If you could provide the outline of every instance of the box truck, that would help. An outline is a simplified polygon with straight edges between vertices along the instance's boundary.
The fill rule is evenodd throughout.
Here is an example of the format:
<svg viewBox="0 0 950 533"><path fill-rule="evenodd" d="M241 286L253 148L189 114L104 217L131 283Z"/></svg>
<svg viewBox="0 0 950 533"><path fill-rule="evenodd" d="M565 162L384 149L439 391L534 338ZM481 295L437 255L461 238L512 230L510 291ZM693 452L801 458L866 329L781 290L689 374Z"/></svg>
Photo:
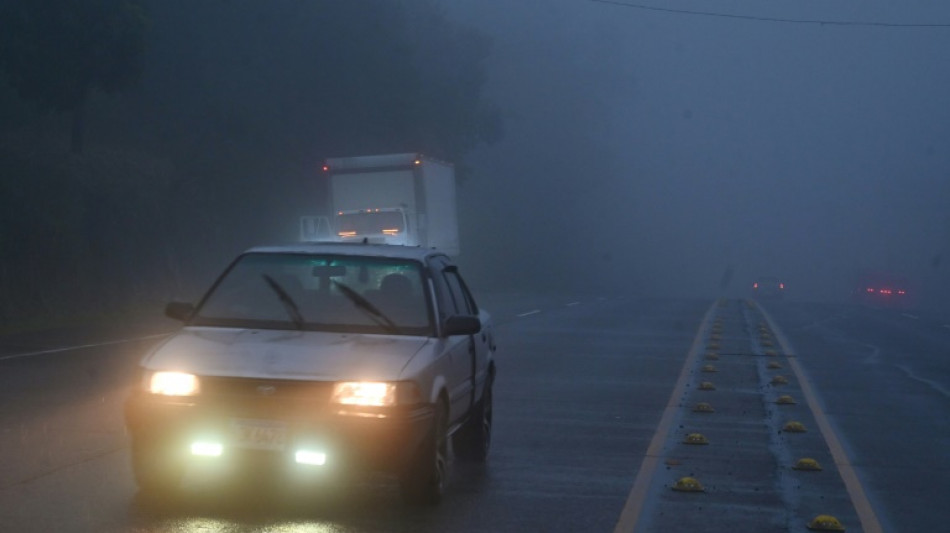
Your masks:
<svg viewBox="0 0 950 533"><path fill-rule="evenodd" d="M454 165L414 153L393 154L332 158L325 160L322 171L327 178L329 231L333 240L407 245L438 249L450 255L459 255L459 245ZM302 239L310 240L302 230Z"/></svg>

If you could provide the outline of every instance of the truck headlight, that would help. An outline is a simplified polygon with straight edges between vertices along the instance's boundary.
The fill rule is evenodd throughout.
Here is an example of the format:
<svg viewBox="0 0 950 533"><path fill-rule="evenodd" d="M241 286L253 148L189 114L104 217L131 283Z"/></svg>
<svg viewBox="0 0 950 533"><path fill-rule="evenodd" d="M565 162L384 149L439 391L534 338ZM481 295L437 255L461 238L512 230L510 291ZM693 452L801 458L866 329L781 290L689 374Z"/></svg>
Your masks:
<svg viewBox="0 0 950 533"><path fill-rule="evenodd" d="M192 396L198 394L200 390L200 384L197 376L188 373L168 371L155 372L148 376L146 384L147 390L153 394L172 396Z"/></svg>
<svg viewBox="0 0 950 533"><path fill-rule="evenodd" d="M380 382L358 381L356 382L339 382L335 384L331 398L331 402L343 405L357 406L384 407L418 402L420 397L418 387L412 382Z"/></svg>

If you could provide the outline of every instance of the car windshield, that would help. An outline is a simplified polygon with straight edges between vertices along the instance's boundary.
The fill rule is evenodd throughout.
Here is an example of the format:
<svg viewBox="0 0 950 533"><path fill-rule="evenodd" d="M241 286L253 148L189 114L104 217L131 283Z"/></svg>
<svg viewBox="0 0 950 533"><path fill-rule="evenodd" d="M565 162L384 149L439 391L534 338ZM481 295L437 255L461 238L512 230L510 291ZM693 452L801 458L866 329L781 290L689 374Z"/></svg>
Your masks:
<svg viewBox="0 0 950 533"><path fill-rule="evenodd" d="M431 335L433 331L428 302L425 295L421 265L416 261L362 256L335 256L304 254L251 253L243 256L228 270L205 298L192 321L192 325L370 333L391 333L415 335Z"/></svg>

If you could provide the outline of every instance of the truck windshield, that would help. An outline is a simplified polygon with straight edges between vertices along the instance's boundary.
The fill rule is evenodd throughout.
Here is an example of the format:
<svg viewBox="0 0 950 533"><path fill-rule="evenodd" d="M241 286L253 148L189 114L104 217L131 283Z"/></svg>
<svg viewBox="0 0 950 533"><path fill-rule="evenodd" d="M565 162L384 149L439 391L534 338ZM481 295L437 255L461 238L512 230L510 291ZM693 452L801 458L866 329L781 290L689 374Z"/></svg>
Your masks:
<svg viewBox="0 0 950 533"><path fill-rule="evenodd" d="M192 321L193 325L322 331L416 335L431 335L434 331L420 263L409 260L360 256L334 256L307 254L252 253L242 256L222 277L202 303Z"/></svg>
<svg viewBox="0 0 950 533"><path fill-rule="evenodd" d="M361 211L338 214L336 218L336 224L338 235L342 237L347 237L361 235L399 235L405 233L405 218L402 211Z"/></svg>

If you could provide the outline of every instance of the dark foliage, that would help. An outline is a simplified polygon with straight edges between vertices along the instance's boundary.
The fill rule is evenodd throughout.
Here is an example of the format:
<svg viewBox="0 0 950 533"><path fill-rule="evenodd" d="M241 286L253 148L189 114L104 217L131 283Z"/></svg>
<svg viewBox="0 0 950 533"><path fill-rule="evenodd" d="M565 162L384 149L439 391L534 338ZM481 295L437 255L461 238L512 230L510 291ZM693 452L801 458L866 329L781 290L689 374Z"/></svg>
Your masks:
<svg viewBox="0 0 950 533"><path fill-rule="evenodd" d="M455 161L480 143L491 142L501 134L499 113L480 96L490 44L478 33L445 19L434 4L422 1L367 0L363 1L146 0L136 14L144 25L141 73L113 68L115 57L103 57L79 75L75 69L56 75L73 75L69 83L51 77L53 60L30 49L7 48L0 78L0 214L0 233L0 318L99 310L175 296L197 298L195 287L203 287L230 256L253 243L295 239L298 216L321 212L324 202L316 168L324 157L413 150ZM69 110L78 100L69 84L80 80L87 89L88 149L80 156L66 153L67 122L41 110ZM4 14L32 5L45 7L49 20L68 19L80 30L95 33L103 21L79 23L70 10L83 6L134 6L133 1L0 0ZM3 23L23 35L25 21L7 17ZM138 77L140 83L116 97L107 95ZM117 54L128 59L140 53L135 42ZM21 72L35 72L28 81Z"/></svg>
<svg viewBox="0 0 950 533"><path fill-rule="evenodd" d="M127 88L137 81L141 72L144 47L145 16L141 6L132 0L5 0L0 6L0 66L7 74L8 80L22 98L35 104L41 109L73 113L72 150L79 153L82 149L83 112L90 91L96 89L111 93Z"/></svg>

